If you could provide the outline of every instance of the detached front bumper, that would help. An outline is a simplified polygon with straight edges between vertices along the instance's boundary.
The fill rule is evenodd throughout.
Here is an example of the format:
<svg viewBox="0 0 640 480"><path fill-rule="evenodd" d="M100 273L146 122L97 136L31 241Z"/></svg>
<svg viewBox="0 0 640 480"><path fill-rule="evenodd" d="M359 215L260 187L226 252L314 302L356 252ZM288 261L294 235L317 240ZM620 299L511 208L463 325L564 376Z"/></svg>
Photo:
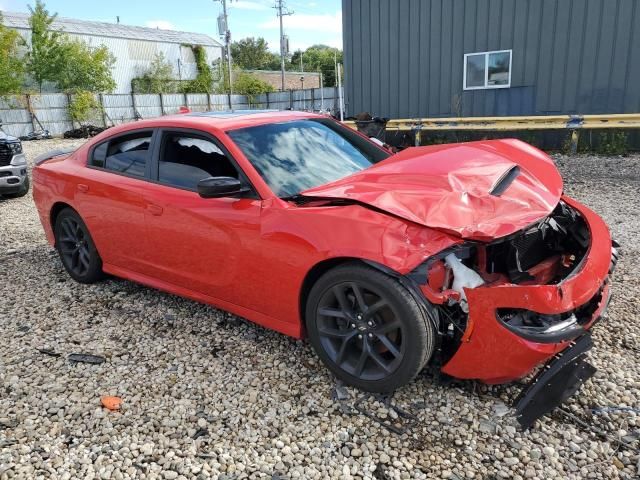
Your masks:
<svg viewBox="0 0 640 480"><path fill-rule="evenodd" d="M558 284L550 285L519 285L507 284L465 290L469 307L468 322L460 345L455 353L443 367L442 372L457 378L475 379L488 383L504 383L524 377L541 364L547 361L570 346L575 339L586 332L604 313L610 297L608 278L612 261L612 240L607 226L597 214L573 199L563 197L564 201L582 215L590 231L591 245L578 270ZM534 341L515 333L498 319L498 313L506 309L526 310L543 315L570 315L576 312L587 312L590 317L581 321L579 327L567 339L561 336L551 342Z"/></svg>

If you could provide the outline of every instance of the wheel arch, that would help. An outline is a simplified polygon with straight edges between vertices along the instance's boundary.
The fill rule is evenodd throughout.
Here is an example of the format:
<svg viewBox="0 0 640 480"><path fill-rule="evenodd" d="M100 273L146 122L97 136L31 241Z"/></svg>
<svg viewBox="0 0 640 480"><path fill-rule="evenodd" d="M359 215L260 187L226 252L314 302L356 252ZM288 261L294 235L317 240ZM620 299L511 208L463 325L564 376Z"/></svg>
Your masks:
<svg viewBox="0 0 640 480"><path fill-rule="evenodd" d="M52 231L55 231L55 224L57 217L60 213L60 212L66 208L70 208L77 213L77 211L69 204L65 202L58 201L53 204L50 210L49 220Z"/></svg>
<svg viewBox="0 0 640 480"><path fill-rule="evenodd" d="M379 270L388 275L400 278L403 276L389 267L374 261L367 259L355 257L335 257L323 260L314 265L307 273L302 283L299 296L299 306L300 318L303 331L303 336L306 336L305 317L306 305L310 291L319 278L327 272L337 267L345 264L358 262L370 266Z"/></svg>

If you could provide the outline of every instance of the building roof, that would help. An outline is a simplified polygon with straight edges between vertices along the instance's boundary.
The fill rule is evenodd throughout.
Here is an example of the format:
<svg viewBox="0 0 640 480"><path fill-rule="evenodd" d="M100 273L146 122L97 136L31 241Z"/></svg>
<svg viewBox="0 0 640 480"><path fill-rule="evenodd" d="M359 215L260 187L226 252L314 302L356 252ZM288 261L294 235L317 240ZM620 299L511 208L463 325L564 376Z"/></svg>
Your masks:
<svg viewBox="0 0 640 480"><path fill-rule="evenodd" d="M51 27L55 30L73 34L90 35L94 36L141 40L156 42L185 44L206 46L221 47L220 43L208 35L199 33L177 31L126 25L115 23L99 22L57 17ZM2 23L8 27L18 29L30 29L29 22L30 14L17 12L1 12L3 17Z"/></svg>

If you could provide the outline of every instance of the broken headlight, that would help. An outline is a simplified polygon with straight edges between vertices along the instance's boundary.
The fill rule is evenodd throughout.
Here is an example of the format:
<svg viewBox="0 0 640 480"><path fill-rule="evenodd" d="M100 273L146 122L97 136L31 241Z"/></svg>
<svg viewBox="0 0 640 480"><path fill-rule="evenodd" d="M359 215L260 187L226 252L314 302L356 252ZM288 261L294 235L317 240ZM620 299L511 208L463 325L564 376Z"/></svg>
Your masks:
<svg viewBox="0 0 640 480"><path fill-rule="evenodd" d="M563 314L551 315L542 314L524 309L498 309L496 314L499 321L510 330L519 336L528 340L540 343L556 343L562 341L570 340L577 337L584 331L575 312L568 312Z"/></svg>

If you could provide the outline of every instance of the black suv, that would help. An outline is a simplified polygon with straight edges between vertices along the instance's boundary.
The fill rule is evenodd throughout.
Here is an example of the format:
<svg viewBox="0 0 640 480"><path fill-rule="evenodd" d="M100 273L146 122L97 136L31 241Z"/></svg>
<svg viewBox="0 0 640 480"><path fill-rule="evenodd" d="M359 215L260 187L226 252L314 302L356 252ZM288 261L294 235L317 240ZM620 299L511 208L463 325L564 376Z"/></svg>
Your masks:
<svg viewBox="0 0 640 480"><path fill-rule="evenodd" d="M22 197L28 193L30 184L28 175L26 158L23 152L21 143L19 139L5 133L2 129L2 123L0 119L0 196L12 198Z"/></svg>

